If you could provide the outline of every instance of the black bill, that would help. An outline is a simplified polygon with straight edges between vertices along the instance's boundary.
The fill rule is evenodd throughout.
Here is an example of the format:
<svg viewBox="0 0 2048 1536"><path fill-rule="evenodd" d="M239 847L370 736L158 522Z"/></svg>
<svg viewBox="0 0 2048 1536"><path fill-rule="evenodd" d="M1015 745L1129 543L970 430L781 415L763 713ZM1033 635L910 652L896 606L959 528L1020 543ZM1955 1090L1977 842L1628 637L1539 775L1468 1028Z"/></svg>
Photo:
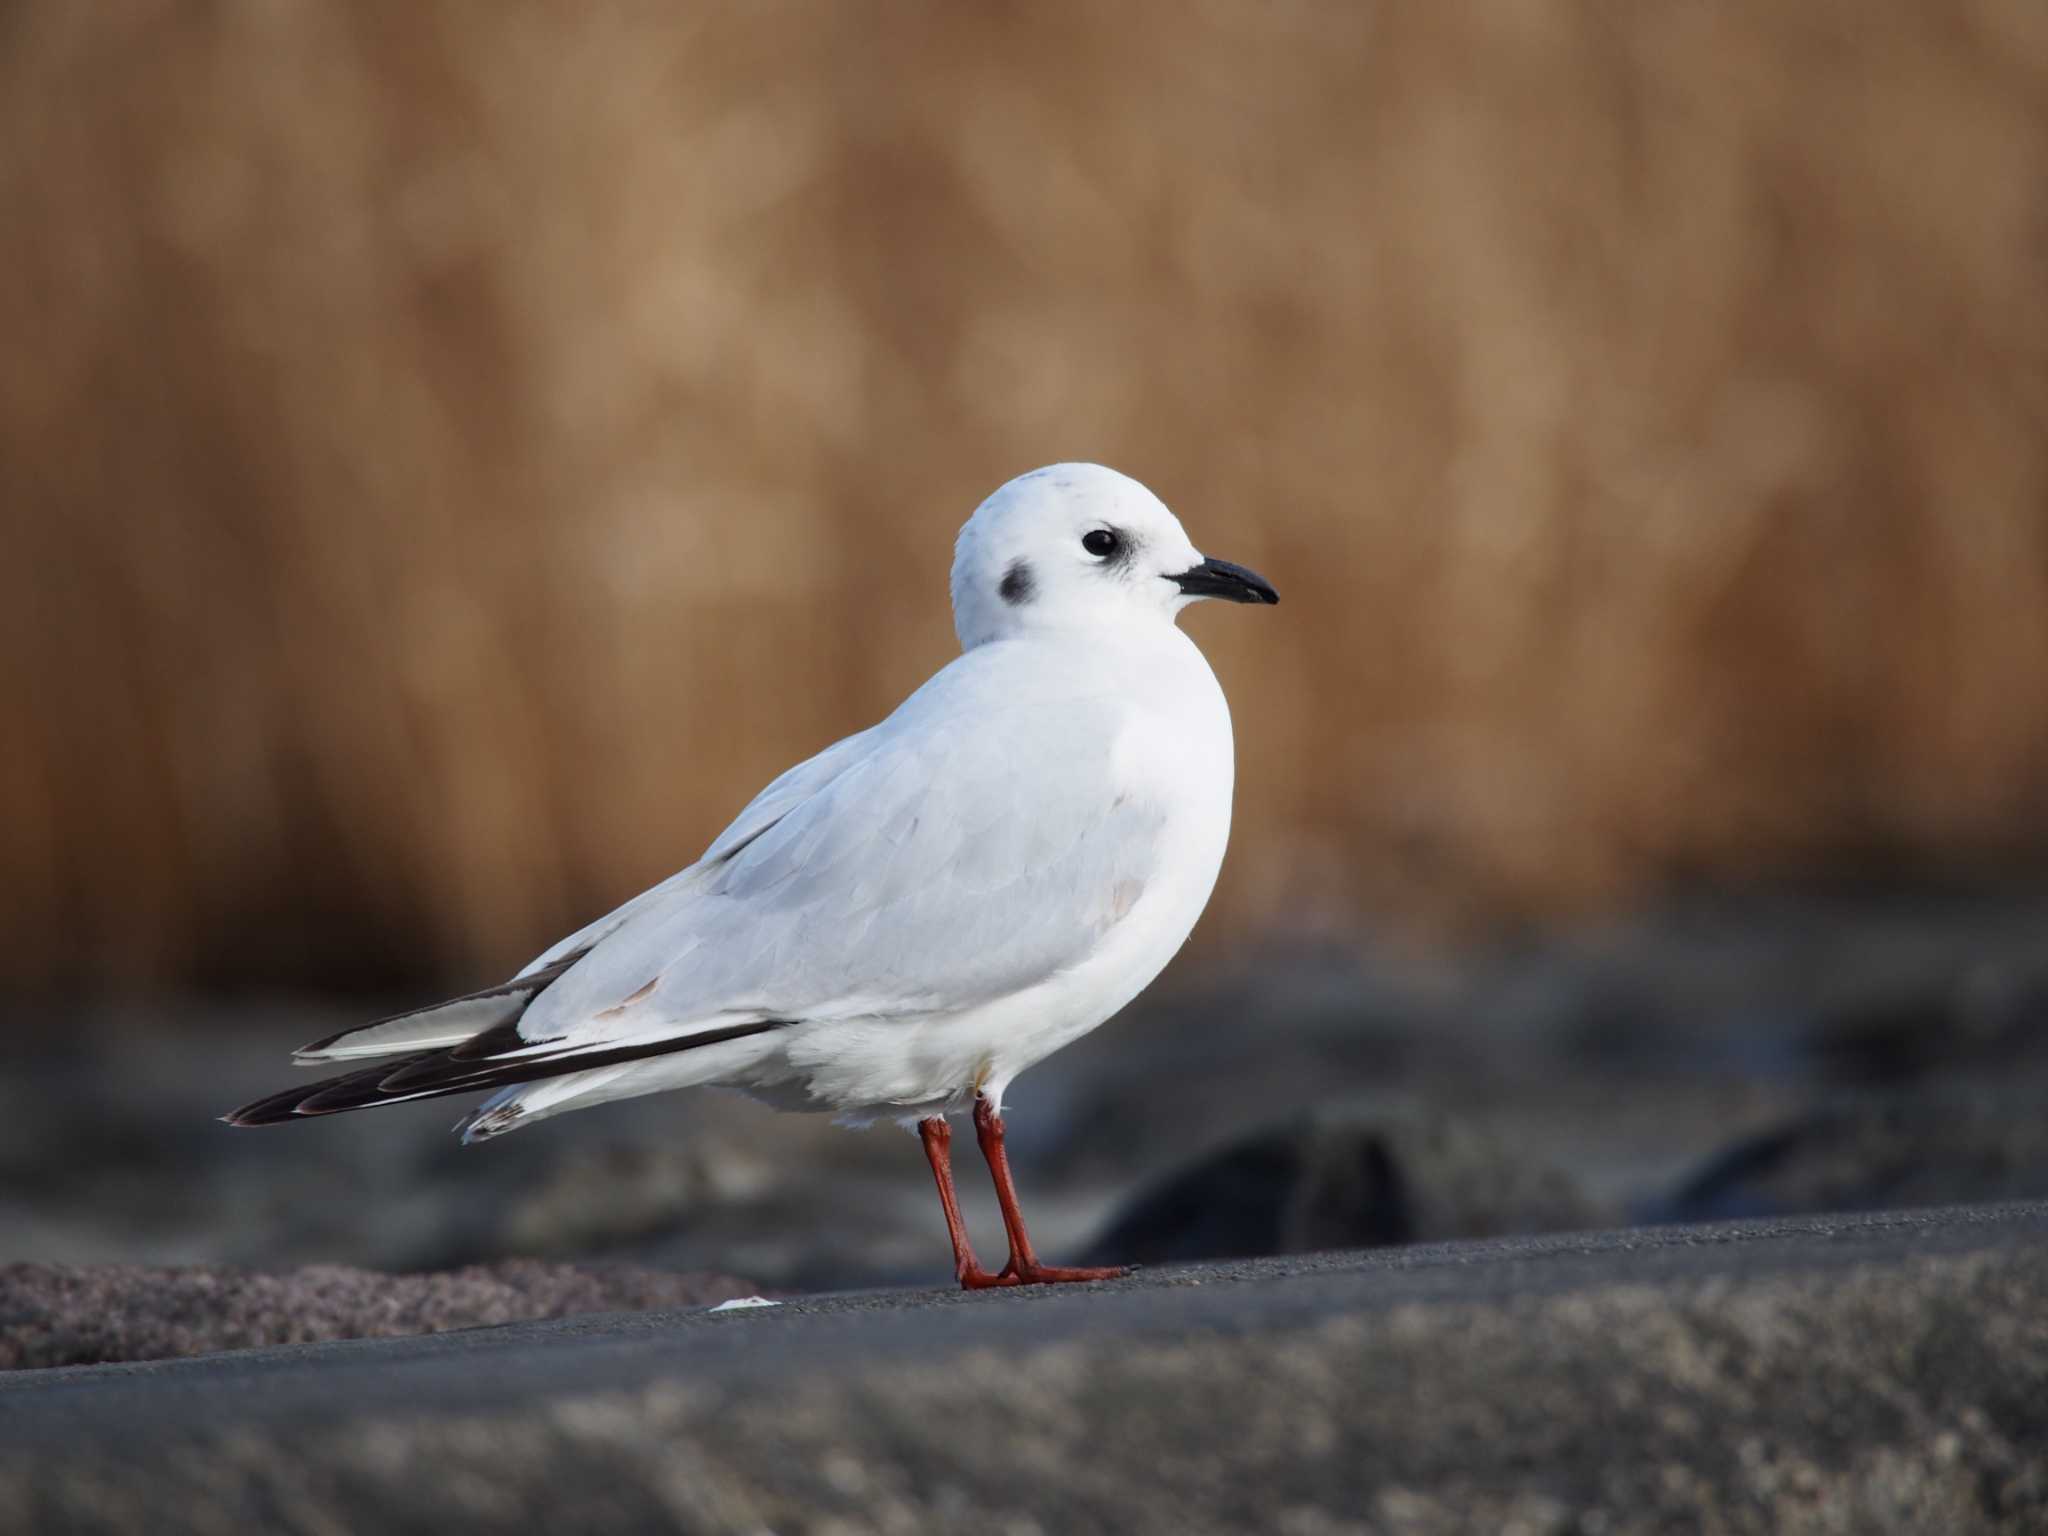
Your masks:
<svg viewBox="0 0 2048 1536"><path fill-rule="evenodd" d="M1196 597L1213 597L1241 603L1277 604L1279 600L1276 590L1262 577L1247 568L1222 560L1206 559L1191 569L1168 577L1177 584L1183 593Z"/></svg>

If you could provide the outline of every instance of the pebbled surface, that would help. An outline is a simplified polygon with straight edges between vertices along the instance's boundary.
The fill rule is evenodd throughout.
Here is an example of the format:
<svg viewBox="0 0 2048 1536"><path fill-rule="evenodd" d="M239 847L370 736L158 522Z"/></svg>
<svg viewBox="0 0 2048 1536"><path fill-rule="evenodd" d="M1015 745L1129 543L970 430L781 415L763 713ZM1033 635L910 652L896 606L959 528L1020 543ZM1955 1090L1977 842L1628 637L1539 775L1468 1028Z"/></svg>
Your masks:
<svg viewBox="0 0 2048 1536"><path fill-rule="evenodd" d="M750 1295L760 1288L734 1277L603 1265L575 1266L518 1260L427 1274L391 1274L344 1266L314 1266L278 1273L209 1266L154 1268L107 1266L0 1265L0 1370L148 1360L322 1340L404 1336L595 1312L702 1306Z"/></svg>
<svg viewBox="0 0 2048 1536"><path fill-rule="evenodd" d="M1156 1270L1100 1286L1032 1292L887 1291L813 1298L770 1309L585 1317L407 1339L328 1344L0 1377L0 1529L84 1530L537 1528L856 1532L976 1527L1001 1531L1566 1532L2035 1530L2048 1520L2048 1204L1496 1241Z"/></svg>

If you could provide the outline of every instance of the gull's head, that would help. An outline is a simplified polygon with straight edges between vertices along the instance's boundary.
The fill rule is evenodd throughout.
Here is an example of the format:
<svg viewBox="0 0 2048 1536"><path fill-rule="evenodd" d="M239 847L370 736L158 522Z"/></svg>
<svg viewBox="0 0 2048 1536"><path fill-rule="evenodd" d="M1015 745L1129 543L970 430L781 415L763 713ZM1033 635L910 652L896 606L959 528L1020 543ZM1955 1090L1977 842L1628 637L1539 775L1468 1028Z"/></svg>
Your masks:
<svg viewBox="0 0 2048 1536"><path fill-rule="evenodd" d="M1171 624L1180 609L1201 598L1216 597L1247 603L1278 603L1277 593L1264 579L1241 567L1202 556L1171 511L1144 485L1115 471L1093 464L1065 463L1034 470L1007 483L985 500L960 531L951 581L956 630L964 650L996 638L1052 629L1100 628L1132 623Z"/></svg>

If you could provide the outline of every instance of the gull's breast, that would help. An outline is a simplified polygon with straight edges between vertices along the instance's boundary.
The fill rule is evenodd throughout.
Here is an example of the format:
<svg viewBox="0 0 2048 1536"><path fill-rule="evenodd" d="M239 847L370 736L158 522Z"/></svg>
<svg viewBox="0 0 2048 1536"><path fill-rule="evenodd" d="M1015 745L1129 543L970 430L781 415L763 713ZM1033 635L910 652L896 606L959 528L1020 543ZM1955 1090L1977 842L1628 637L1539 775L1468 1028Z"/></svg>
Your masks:
<svg viewBox="0 0 2048 1536"><path fill-rule="evenodd" d="M1230 717L1219 687L1192 642L1185 644L1199 675L1171 677L1172 686L1149 693L1116 742L1114 792L1143 798L1159 828L1148 870L1129 873L1093 897L1100 914L1100 939L1081 962L959 1024L982 1038L990 1066L984 1087L1000 1102L1002 1088L1020 1071L1101 1024L1143 991L1181 948L1206 906L1218 876L1228 839L1234 776Z"/></svg>

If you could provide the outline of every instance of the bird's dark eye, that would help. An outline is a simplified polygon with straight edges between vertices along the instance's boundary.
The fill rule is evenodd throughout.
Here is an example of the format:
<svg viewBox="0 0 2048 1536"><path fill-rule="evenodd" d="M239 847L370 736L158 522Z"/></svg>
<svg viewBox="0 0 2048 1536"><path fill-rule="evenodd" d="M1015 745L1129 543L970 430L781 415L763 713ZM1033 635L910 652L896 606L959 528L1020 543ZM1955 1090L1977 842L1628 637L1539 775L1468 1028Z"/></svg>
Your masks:
<svg viewBox="0 0 2048 1536"><path fill-rule="evenodd" d="M1120 546L1121 541L1119 536L1113 529L1094 529L1083 535L1082 544L1087 553L1096 558L1106 558L1114 554Z"/></svg>

